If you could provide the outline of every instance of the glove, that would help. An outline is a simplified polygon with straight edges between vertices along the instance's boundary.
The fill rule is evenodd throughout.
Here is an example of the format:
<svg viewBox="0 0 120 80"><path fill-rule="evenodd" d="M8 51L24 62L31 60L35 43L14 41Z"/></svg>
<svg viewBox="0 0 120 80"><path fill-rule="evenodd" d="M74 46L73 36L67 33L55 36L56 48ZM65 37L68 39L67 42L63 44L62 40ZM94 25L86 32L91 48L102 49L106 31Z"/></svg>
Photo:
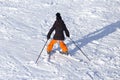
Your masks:
<svg viewBox="0 0 120 80"><path fill-rule="evenodd" d="M70 35L67 36L70 37Z"/></svg>
<svg viewBox="0 0 120 80"><path fill-rule="evenodd" d="M70 37L69 33L68 35L67 33L67 37Z"/></svg>
<svg viewBox="0 0 120 80"><path fill-rule="evenodd" d="M69 31L67 29L66 32L65 32L67 37L70 37Z"/></svg>
<svg viewBox="0 0 120 80"><path fill-rule="evenodd" d="M51 39L50 38L49 34L48 36L47 34L47 40Z"/></svg>

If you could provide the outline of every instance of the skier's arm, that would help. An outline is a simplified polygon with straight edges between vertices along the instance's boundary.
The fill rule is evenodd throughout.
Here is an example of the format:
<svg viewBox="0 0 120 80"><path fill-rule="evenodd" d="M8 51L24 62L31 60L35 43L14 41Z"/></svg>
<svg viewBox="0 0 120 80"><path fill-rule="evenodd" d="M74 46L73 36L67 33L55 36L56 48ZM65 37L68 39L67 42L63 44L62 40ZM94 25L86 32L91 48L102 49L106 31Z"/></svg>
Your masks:
<svg viewBox="0 0 120 80"><path fill-rule="evenodd" d="M71 37L70 36L68 29L67 30L65 23L64 25L64 29L67 37Z"/></svg>
<svg viewBox="0 0 120 80"><path fill-rule="evenodd" d="M50 39L50 37L55 28L55 22L52 28L51 28L47 35L47 39Z"/></svg>

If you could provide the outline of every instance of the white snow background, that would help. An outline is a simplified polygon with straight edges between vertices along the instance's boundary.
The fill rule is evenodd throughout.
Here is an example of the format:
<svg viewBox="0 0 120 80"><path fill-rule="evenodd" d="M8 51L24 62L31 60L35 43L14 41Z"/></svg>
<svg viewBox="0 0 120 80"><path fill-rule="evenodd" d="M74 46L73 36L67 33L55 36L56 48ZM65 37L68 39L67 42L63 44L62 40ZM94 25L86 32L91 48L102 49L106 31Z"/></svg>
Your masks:
<svg viewBox="0 0 120 80"><path fill-rule="evenodd" d="M120 80L120 0L0 0L0 80ZM46 36L49 30L52 26L56 18L55 13L60 12L63 19L66 25L70 32L70 36L75 42L83 51L90 59L92 61L88 61L84 55L80 51L67 36L65 42L69 49L70 55L75 58L81 60L81 62L76 61L68 58L63 57L63 56L56 52L52 54L51 58L51 62L46 62L46 58L47 60L46 45L37 64L35 62L46 41ZM60 50L59 46L57 43L54 47L54 50ZM53 36L54 32L52 35Z"/></svg>

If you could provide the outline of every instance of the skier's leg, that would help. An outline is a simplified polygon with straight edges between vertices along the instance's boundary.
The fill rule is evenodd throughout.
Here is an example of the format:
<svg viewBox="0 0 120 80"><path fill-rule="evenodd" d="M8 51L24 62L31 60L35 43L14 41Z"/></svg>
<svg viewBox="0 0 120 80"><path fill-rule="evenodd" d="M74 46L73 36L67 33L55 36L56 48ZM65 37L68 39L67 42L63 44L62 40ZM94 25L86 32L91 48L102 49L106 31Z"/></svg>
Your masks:
<svg viewBox="0 0 120 80"><path fill-rule="evenodd" d="M48 54L51 52L54 45L57 41L58 40L53 40L55 39L51 40L47 47L47 50Z"/></svg>
<svg viewBox="0 0 120 80"><path fill-rule="evenodd" d="M59 41L59 43L63 53L68 54L68 49L66 45L63 41Z"/></svg>

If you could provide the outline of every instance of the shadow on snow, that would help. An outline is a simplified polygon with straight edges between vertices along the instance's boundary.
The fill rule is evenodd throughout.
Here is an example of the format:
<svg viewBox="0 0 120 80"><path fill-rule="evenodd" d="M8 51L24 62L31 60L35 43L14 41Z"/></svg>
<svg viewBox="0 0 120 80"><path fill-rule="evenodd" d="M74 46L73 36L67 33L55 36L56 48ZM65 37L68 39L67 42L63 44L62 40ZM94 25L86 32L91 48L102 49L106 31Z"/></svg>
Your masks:
<svg viewBox="0 0 120 80"><path fill-rule="evenodd" d="M116 31L117 28L120 28L120 21L119 21L115 23L113 23L101 29L96 31L84 36L83 38L78 40L74 41L77 45L78 44L79 47L81 48L91 42L95 40L97 40L109 35L110 34ZM77 50L79 50L76 46L74 49L69 51L69 52L73 53L70 55L74 55L75 54ZM69 46L74 43L71 42L66 45ZM79 45L79 43L80 43L80 44Z"/></svg>

